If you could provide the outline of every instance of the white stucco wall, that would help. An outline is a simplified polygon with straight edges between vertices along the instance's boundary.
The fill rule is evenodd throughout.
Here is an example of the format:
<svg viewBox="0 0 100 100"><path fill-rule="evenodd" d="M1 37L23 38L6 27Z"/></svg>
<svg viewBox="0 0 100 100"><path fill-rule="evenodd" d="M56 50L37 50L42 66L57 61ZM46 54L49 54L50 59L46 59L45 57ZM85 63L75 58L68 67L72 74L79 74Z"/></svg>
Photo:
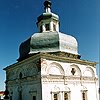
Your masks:
<svg viewBox="0 0 100 100"><path fill-rule="evenodd" d="M32 96L36 96L36 100L53 100L53 93L59 93L59 99L57 100L64 100L64 92L69 92L69 96L70 100L82 100L82 91L87 91L87 100L98 100L98 81L96 73L96 69L95 66L89 65L85 63L79 63L76 59L76 62L73 62L65 60L63 61L62 59L56 60L55 58L52 60L45 58L41 58L41 63L37 63L40 61L38 59L33 61L33 58L31 58L31 59L24 62L24 60L22 63L14 65L13 67L11 66L7 71L7 77L8 81L7 85L9 92L9 96L12 96L12 99L15 100L19 100L19 91L22 91L22 100L32 100ZM72 74L72 68L75 68L75 72L73 76ZM22 79L19 78L19 75L21 71L22 73ZM40 64L39 66L37 65Z"/></svg>
<svg viewBox="0 0 100 100"><path fill-rule="evenodd" d="M96 82L99 82L95 80L95 77L97 77L96 72L96 68L92 66L83 64L71 63L56 61L55 61L44 59L44 62L42 62L42 69L41 71L43 76L42 81L42 96L43 100L48 100L46 99L53 100L53 95L52 93L55 88L55 93L58 92L59 92L59 100L64 100L63 92L69 90L65 90L65 87L70 89L70 100L82 100L82 92L84 89L83 87L85 87L86 92L87 90L87 100L98 100L98 83ZM72 67L75 67L76 69L75 75L72 75L71 71ZM66 78L57 78L61 76L65 76ZM88 78L86 79L82 79L80 80L81 76L83 78ZM69 80L68 78L69 76L70 78ZM67 80L66 82L66 79L67 77ZM48 75L47 77L45 76ZM58 77L56 76L58 75Z"/></svg>

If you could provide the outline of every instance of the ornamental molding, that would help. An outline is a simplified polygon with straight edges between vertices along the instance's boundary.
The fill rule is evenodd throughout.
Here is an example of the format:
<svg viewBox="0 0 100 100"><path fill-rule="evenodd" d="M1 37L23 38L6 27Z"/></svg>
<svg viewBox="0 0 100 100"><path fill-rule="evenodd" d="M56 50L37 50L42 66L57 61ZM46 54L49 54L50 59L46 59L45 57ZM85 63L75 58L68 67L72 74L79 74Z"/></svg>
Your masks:
<svg viewBox="0 0 100 100"><path fill-rule="evenodd" d="M67 72L68 77L69 76L73 75L74 76L82 76L82 73L80 67L79 69L79 65L73 64L72 64L68 67Z"/></svg>
<svg viewBox="0 0 100 100"><path fill-rule="evenodd" d="M40 76L32 76L30 77L25 77L21 79L9 80L5 80L8 82L6 83L11 85L16 84L23 84L24 82L24 84L32 82L34 83L35 82L40 82L41 78L40 80Z"/></svg>
<svg viewBox="0 0 100 100"><path fill-rule="evenodd" d="M58 51L60 52L50 53L42 53L40 54L42 58L51 60L60 61L68 63L74 63L78 64L89 65L95 68L95 67L97 63L98 62L93 62L86 60L81 60L80 57L79 58L75 57L77 58L72 57L72 55L74 56L78 56L80 55L75 55L74 53L74 55L69 53L62 52ZM60 59L59 60L59 58L60 58Z"/></svg>
<svg viewBox="0 0 100 100"><path fill-rule="evenodd" d="M16 68L20 68L18 67L26 65L29 63L31 63L37 61L40 57L40 53L35 53L37 54L33 54L29 57L21 61L15 63L9 66L8 66L2 70L8 70L11 69L9 70L13 69L12 70Z"/></svg>
<svg viewBox="0 0 100 100"><path fill-rule="evenodd" d="M29 76L33 76L38 74L38 71L39 69L36 64L38 63L34 64L36 63L32 62L30 63L24 64L17 67L12 70L12 68L10 71L10 69L5 72L7 72L6 76L7 74L7 80L13 80L21 78L20 77L20 73L23 79L24 78Z"/></svg>
<svg viewBox="0 0 100 100"><path fill-rule="evenodd" d="M49 64L47 70L46 71L49 76L50 74L53 75L63 75L64 77L65 73L65 72L62 66L60 66L62 65L56 62L53 62Z"/></svg>
<svg viewBox="0 0 100 100"><path fill-rule="evenodd" d="M93 77L95 76L95 74L94 70L90 67L86 67L83 73L84 76L88 76Z"/></svg>
<svg viewBox="0 0 100 100"><path fill-rule="evenodd" d="M93 77L77 77L73 76L75 77L71 76L43 76L41 77L43 82L65 82L65 84L69 82L74 82L83 83L81 82L88 83L86 82L91 83L92 82L93 83L99 80L97 79L99 78Z"/></svg>
<svg viewBox="0 0 100 100"><path fill-rule="evenodd" d="M64 87L58 87L56 84L51 90L50 94L51 92L51 94L56 93L64 93L65 92L70 93L71 91L70 87L65 85Z"/></svg>
<svg viewBox="0 0 100 100"><path fill-rule="evenodd" d="M18 62L6 67L7 68L2 69L5 70L7 70L12 69L12 70L17 67L18 68L20 66L22 66L28 63L36 61L36 60L41 58L45 59L49 59L53 60L60 61L68 63L75 63L73 62L80 64L86 65L90 65L94 67L95 69L95 67L97 63L98 62L91 62L86 60L82 60L80 59L80 55L70 54L72 53L67 53L59 51L59 52L45 53L40 53L32 54L30 57Z"/></svg>

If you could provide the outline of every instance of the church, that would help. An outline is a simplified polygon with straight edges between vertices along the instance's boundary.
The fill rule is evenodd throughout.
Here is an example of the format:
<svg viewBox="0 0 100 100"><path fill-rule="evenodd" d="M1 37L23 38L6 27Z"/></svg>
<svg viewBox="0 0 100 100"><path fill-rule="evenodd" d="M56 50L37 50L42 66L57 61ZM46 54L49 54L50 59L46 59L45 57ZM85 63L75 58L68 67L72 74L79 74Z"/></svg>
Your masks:
<svg viewBox="0 0 100 100"><path fill-rule="evenodd" d="M37 19L37 22L38 32L33 34L32 36L25 41L20 44L19 51L20 52L19 57L17 60L17 62L3 69L6 71L6 88L9 92L7 95L9 96L9 100L98 100L98 78L96 72L96 62L94 62L86 60L82 60L80 55L78 52L78 43L76 39L72 36L59 32L59 22L60 24L59 16L51 12L51 1L49 0L44 1L44 6L45 12L40 15Z"/></svg>

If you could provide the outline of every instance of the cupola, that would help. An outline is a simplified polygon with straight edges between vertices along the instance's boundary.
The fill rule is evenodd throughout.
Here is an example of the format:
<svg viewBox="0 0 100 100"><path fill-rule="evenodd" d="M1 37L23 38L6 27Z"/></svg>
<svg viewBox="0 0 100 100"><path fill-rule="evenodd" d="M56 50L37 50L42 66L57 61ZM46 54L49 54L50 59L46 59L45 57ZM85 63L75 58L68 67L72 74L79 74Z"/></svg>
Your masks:
<svg viewBox="0 0 100 100"><path fill-rule="evenodd" d="M43 14L39 16L37 20L38 20L37 23L38 28L39 32L38 33L34 33L30 38L25 41L21 43L19 50L20 56L18 60L19 61L27 58L28 57L29 57L34 54L41 52L45 53L49 53L62 52L66 53L79 57L78 50L78 44L76 39L72 36L59 32L59 19L58 15L55 14L51 12L51 2L50 0L46 0L44 3L44 7L45 11Z"/></svg>
<svg viewBox="0 0 100 100"><path fill-rule="evenodd" d="M44 3L44 6L45 12L38 17L37 21L37 25L39 32L42 32L40 33L45 32L50 32L48 31L55 32L55 31L59 32L59 19L58 15L55 14L51 12L51 1L50 0L46 0Z"/></svg>

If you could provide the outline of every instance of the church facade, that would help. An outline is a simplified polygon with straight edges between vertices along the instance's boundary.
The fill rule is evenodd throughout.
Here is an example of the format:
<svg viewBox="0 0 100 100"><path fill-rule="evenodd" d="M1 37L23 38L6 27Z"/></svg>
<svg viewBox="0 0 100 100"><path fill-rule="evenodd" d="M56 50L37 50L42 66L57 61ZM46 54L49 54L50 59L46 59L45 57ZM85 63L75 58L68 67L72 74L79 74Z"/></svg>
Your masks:
<svg viewBox="0 0 100 100"><path fill-rule="evenodd" d="M17 62L3 69L6 71L6 87L9 92L9 96L10 100L98 100L98 78L96 74L96 62L89 61L80 59L81 56L78 53L78 45L77 40L73 37L69 35L59 32L59 16L51 12L51 1L47 0L44 3L45 12L39 16L37 20L37 24L39 32L34 34L27 40L22 43L21 44L19 48L20 54L20 55Z"/></svg>

